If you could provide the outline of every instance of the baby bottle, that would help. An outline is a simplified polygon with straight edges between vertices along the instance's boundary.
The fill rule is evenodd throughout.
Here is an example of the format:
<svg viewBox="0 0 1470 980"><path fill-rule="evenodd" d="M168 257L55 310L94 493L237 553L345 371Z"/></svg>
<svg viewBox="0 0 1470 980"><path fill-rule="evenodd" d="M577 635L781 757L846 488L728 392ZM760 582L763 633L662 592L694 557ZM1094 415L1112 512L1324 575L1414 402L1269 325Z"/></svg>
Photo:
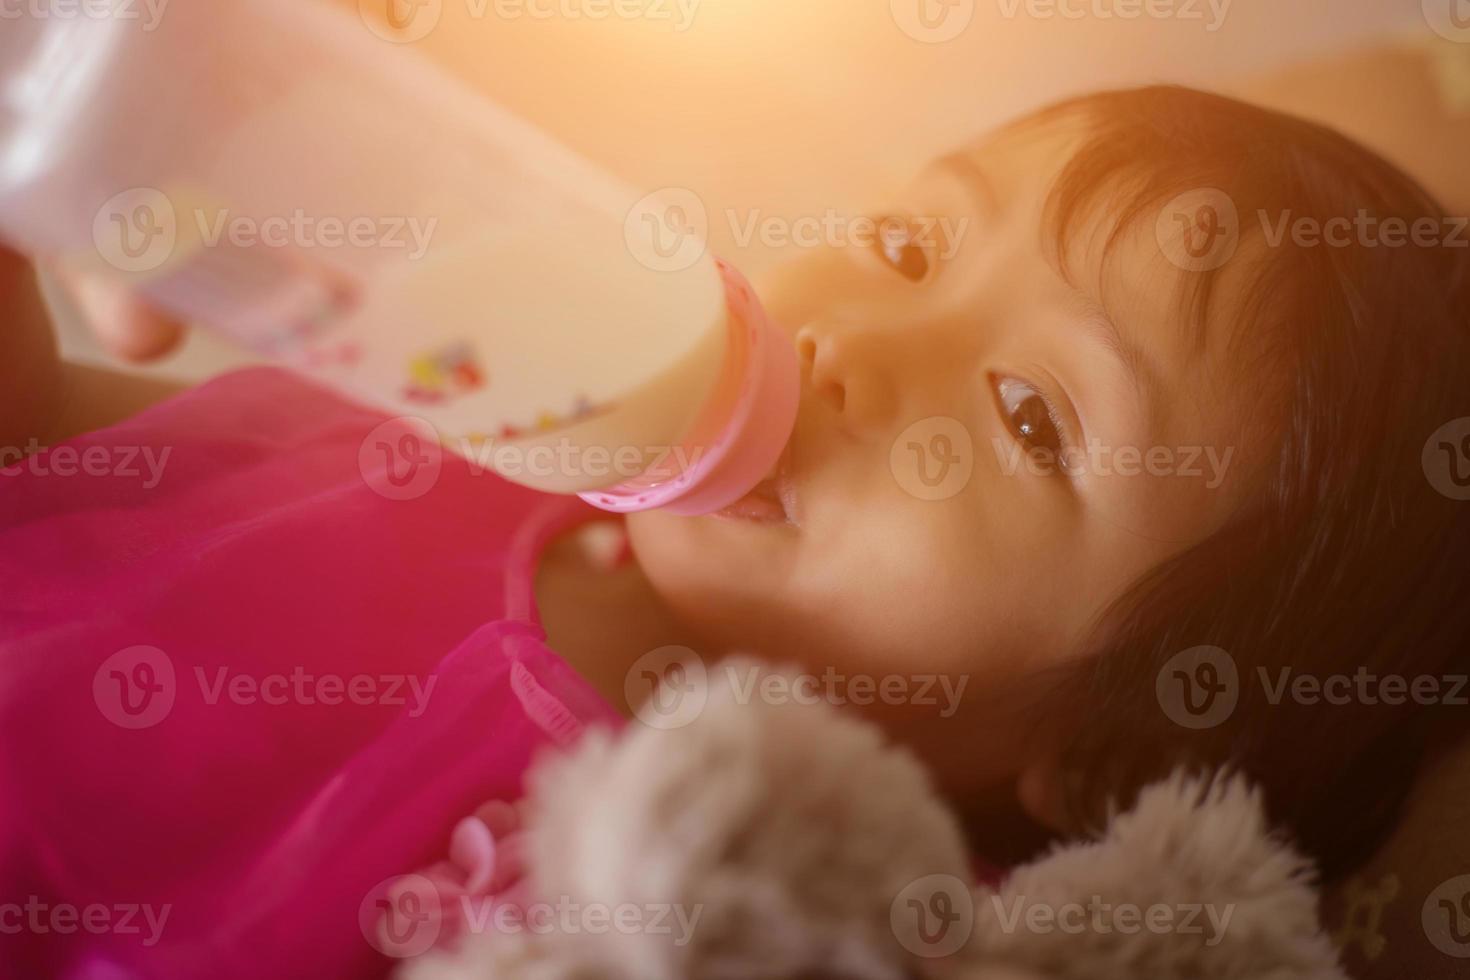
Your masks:
<svg viewBox="0 0 1470 980"><path fill-rule="evenodd" d="M105 16L22 15L0 29L0 240L19 251L113 276L152 305L217 332L389 413L423 420L448 447L467 452L512 481L551 493L575 493L606 510L709 513L737 501L773 468L794 424L798 385L795 353L737 271L707 255L676 203L641 195L462 85L412 51L384 40L352 14L301 0L193 0L158 7L119 5Z"/></svg>

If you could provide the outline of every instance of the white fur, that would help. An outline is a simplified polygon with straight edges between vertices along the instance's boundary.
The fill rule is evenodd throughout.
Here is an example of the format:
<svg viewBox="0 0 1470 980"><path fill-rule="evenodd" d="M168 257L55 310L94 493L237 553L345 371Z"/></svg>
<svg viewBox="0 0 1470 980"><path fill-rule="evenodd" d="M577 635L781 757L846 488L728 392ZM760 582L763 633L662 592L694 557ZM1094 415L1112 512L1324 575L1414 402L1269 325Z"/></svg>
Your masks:
<svg viewBox="0 0 1470 980"><path fill-rule="evenodd" d="M977 891L975 945L987 959L1026 965L1048 977L1096 980L1178 977L1217 980L1325 980L1340 977L1333 948L1319 928L1310 864L1270 834L1258 794L1239 779L1202 780L1178 776L1144 790L1133 810L1114 818L1100 841L1062 846L1048 856L1015 870L997 891ZM1192 916L1191 931L1139 929L1137 935L1120 935L1115 916L1103 916L1109 930L1034 932L1013 926L1017 907L1036 902L1046 909L1096 905L1098 900L1115 909L1121 905L1173 914L1176 925Z"/></svg>
<svg viewBox="0 0 1470 980"><path fill-rule="evenodd" d="M486 935L403 966L403 980L682 980L820 977L884 980L920 975L968 980L1081 980L1339 980L1335 956L1319 929L1307 863L1269 833L1258 796L1238 780L1200 781L1179 777L1144 792L1132 812L1116 817L1099 841L1070 845L1012 873L999 892L976 890L974 932L961 953L929 961L906 952L890 926L890 908L905 886L932 873L968 877L957 821L936 795L922 767L906 753L887 745L875 728L825 705L743 703L728 685L715 684L701 717L683 729L659 731L633 723L618 740L596 733L569 755L545 761L533 774L530 817L532 890L541 900L608 906L676 903L700 916L685 946L669 935L629 934ZM1055 908L1097 897L1114 904L1231 907L1225 930L1203 935L1009 929L996 906L1013 911L1017 898Z"/></svg>

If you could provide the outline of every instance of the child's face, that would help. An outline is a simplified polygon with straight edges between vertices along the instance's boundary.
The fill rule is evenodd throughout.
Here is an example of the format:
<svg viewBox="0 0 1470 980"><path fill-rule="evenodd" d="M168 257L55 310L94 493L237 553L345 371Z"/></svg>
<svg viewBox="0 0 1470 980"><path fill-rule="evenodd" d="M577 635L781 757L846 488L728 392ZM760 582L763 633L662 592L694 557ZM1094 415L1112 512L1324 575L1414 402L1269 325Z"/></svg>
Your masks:
<svg viewBox="0 0 1470 980"><path fill-rule="evenodd" d="M794 332L805 366L802 408L789 451L795 525L716 516L692 519L651 512L630 520L634 547L657 588L712 639L820 671L830 666L846 676L969 675L967 698L1004 722L1005 705L1020 703L1027 675L1067 659L1105 605L1148 569L1209 534L1243 501L1246 470L1261 456L1239 436L1258 392L1223 369L1223 328L1200 340L1178 317L1174 289L1182 276L1160 250L1151 215L1123 237L1104 269L1100 240L1110 226L1100 219L1072 236L1074 286L1060 274L1042 205L1078 134L1061 125L1012 132L931 168L891 214L946 220L957 242L931 231L932 247L827 248L804 257L762 291L772 314ZM1027 462L1027 448L1059 446L1080 466L1072 472ZM956 457L945 483L942 457Z"/></svg>

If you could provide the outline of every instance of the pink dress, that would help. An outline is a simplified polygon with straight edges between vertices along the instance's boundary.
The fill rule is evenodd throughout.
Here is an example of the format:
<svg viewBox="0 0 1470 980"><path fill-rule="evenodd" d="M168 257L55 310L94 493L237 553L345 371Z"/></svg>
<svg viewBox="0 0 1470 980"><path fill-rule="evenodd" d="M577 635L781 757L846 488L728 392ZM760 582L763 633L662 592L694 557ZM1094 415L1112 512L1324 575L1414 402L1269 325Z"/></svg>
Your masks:
<svg viewBox="0 0 1470 980"><path fill-rule="evenodd" d="M220 378L113 428L87 435L0 471L0 977L372 977L391 967L370 927L387 882L444 858L456 823L488 801L517 799L534 754L572 743L589 725L621 726L617 712L548 647L533 604L533 572L541 548L555 533L596 513L576 499L551 498L508 484L418 439L413 431L278 371L258 368Z"/></svg>

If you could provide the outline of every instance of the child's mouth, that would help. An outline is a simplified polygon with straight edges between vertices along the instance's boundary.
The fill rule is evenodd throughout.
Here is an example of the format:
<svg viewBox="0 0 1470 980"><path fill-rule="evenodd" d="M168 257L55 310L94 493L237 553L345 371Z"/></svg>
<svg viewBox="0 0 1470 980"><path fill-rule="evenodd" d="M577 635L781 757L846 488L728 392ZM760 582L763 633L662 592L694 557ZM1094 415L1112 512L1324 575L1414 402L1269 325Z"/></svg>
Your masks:
<svg viewBox="0 0 1470 980"><path fill-rule="evenodd" d="M715 513L715 517L797 527L796 495L790 467L790 451L789 446L769 475L743 497Z"/></svg>

